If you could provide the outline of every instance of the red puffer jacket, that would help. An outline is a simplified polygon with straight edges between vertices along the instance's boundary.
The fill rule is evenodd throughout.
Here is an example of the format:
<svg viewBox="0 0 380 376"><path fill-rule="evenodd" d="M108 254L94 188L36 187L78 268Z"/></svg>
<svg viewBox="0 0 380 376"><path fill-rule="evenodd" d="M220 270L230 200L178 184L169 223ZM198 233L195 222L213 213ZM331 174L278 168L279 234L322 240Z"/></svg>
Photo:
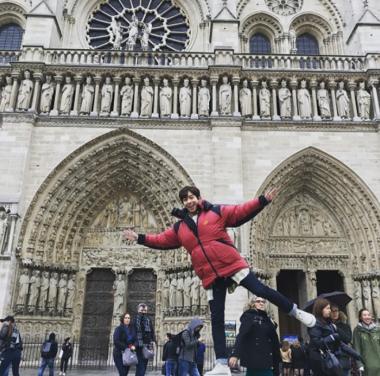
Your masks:
<svg viewBox="0 0 380 376"><path fill-rule="evenodd" d="M248 267L247 263L240 255L226 231L226 227L237 227L250 220L256 215L269 203L263 195L240 205L214 205L204 200L200 201L200 211L198 212L197 223L188 215L187 209L174 209L172 214L181 219L170 228L163 232L157 235L149 234L143 235L139 233L138 243L151 248L160 249L174 249L182 246L189 252L195 272L201 280L204 288L209 288L216 278L231 276L240 270Z"/></svg>

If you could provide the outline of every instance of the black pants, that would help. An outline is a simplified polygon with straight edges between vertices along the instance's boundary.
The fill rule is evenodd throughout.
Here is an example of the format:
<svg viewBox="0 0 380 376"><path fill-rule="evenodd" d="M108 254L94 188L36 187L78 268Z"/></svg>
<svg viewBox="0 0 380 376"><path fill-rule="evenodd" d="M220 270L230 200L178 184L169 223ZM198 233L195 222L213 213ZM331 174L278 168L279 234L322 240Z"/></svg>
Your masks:
<svg viewBox="0 0 380 376"><path fill-rule="evenodd" d="M213 300L209 301L211 316L212 334L216 359L227 359L227 354L224 323L225 319L225 300L227 287L231 285L233 281L229 278L218 278L214 283L212 287L213 291ZM264 298L280 308L284 312L288 313L293 309L293 304L283 295L277 291L265 285L257 278L253 272L250 272L248 276L243 279L240 284L242 286L257 296Z"/></svg>
<svg viewBox="0 0 380 376"><path fill-rule="evenodd" d="M130 366L125 366L123 363L122 356L122 352L114 348L113 353L114 362L119 374L119 376L127 376L129 371Z"/></svg>
<svg viewBox="0 0 380 376"><path fill-rule="evenodd" d="M68 367L69 359L71 358L67 357L63 357L61 358L60 367L60 371L66 373Z"/></svg>

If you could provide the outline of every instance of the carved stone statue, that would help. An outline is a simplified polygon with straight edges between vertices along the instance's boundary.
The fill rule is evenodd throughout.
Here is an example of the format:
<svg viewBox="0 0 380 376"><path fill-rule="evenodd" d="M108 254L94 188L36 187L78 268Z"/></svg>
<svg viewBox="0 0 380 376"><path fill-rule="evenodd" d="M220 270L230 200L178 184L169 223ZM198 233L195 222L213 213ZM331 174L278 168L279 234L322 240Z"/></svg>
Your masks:
<svg viewBox="0 0 380 376"><path fill-rule="evenodd" d="M184 278L183 297L183 303L185 314L190 314L191 306L191 293L192 279L190 273L191 272L185 272L184 274Z"/></svg>
<svg viewBox="0 0 380 376"><path fill-rule="evenodd" d="M8 225L8 215L4 207L0 207L0 254L4 252L6 244L7 235Z"/></svg>
<svg viewBox="0 0 380 376"><path fill-rule="evenodd" d="M270 104L271 94L268 88L267 89L267 85L266 81L262 81L261 86L262 86L259 92L260 115L263 118L270 118L271 114L271 108Z"/></svg>
<svg viewBox="0 0 380 376"><path fill-rule="evenodd" d="M295 30L292 28L290 28L289 31L289 40L291 49L290 53L294 53L293 54L297 52L297 47L296 42L297 36Z"/></svg>
<svg viewBox="0 0 380 376"><path fill-rule="evenodd" d="M239 92L239 98L241 111L241 115L247 117L252 115L252 94L250 89L248 86L248 80L243 80L242 85L242 87Z"/></svg>
<svg viewBox="0 0 380 376"><path fill-rule="evenodd" d="M10 104L12 89L12 81L13 83L12 77L8 76L6 76L5 81L6 81L6 85L2 88L0 99L0 112L3 112L10 109Z"/></svg>
<svg viewBox="0 0 380 376"><path fill-rule="evenodd" d="M210 95L210 92L207 86L207 82L204 78L201 81L201 86L198 93L198 115L201 116L209 116Z"/></svg>
<svg viewBox="0 0 380 376"><path fill-rule="evenodd" d="M30 292L28 302L28 312L30 313L34 312L34 311L36 307L38 296L41 284L40 271L36 270L34 270L29 281L30 287Z"/></svg>
<svg viewBox="0 0 380 376"><path fill-rule="evenodd" d="M86 82L83 87L81 96L82 100L80 110L80 114L85 115L87 115L91 113L93 106L94 91L95 91L94 85L92 83L92 79L91 75L86 77Z"/></svg>
<svg viewBox="0 0 380 376"><path fill-rule="evenodd" d="M374 314L377 319L380 318L380 280L377 280L375 279L371 281L372 291L373 306L374 310Z"/></svg>
<svg viewBox="0 0 380 376"><path fill-rule="evenodd" d="M114 292L114 316L118 316L122 315L124 308L124 302L126 286L125 285L124 275L122 274L118 274L113 286Z"/></svg>
<svg viewBox="0 0 380 376"><path fill-rule="evenodd" d="M183 117L190 117L191 113L191 97L192 99L191 89L189 86L189 79L185 78L183 82L183 85L180 90L179 94L180 112L180 116Z"/></svg>
<svg viewBox="0 0 380 376"><path fill-rule="evenodd" d="M177 281L176 300L177 314L182 314L183 305L184 301L184 286L183 273L179 272L177 277Z"/></svg>
<svg viewBox="0 0 380 376"><path fill-rule="evenodd" d="M302 79L300 89L298 89L298 93L297 95L298 99L299 113L301 119L307 119L311 118L311 99L309 91L306 87L306 81Z"/></svg>
<svg viewBox="0 0 380 376"><path fill-rule="evenodd" d="M149 49L149 40L150 34L152 30L152 24L150 23L148 23L144 25L143 32L140 41L142 50L144 51L148 51Z"/></svg>
<svg viewBox="0 0 380 376"><path fill-rule="evenodd" d="M131 22L128 29L127 48L129 50L133 50L136 44L136 42L138 35L138 20L136 16L134 15L133 14Z"/></svg>
<svg viewBox="0 0 380 376"><path fill-rule="evenodd" d="M163 81L163 85L160 90L160 111L161 117L166 117L171 115L172 109L172 90L169 86L169 84L168 79L164 78Z"/></svg>
<svg viewBox="0 0 380 376"><path fill-rule="evenodd" d="M19 111L26 111L30 108L30 104L32 96L33 90L33 83L31 79L30 80L31 75L29 71L25 71L24 74L24 80L22 80L18 91L18 96L16 109Z"/></svg>
<svg viewBox="0 0 380 376"><path fill-rule="evenodd" d="M354 281L354 299L356 307L357 312L358 311L363 308L362 295L361 283L358 281Z"/></svg>
<svg viewBox="0 0 380 376"><path fill-rule="evenodd" d="M58 313L63 313L65 308L65 304L67 292L67 274L63 273L62 273L59 280L58 287L58 296L57 309Z"/></svg>
<svg viewBox="0 0 380 376"><path fill-rule="evenodd" d="M349 118L350 116L350 102L346 91L344 88L344 82L340 81L338 85L338 88L336 92L337 108L338 115L342 118Z"/></svg>
<svg viewBox="0 0 380 376"><path fill-rule="evenodd" d="M287 87L287 83L284 79L281 82L281 87L278 92L278 94L280 105L280 117L284 119L291 118L292 114L291 109L291 92Z"/></svg>
<svg viewBox="0 0 380 376"><path fill-rule="evenodd" d="M141 109L140 116L145 117L150 117L152 114L153 101L154 91L152 87L151 85L150 87L150 80L147 76L144 79L144 84L141 91Z"/></svg>
<svg viewBox="0 0 380 376"><path fill-rule="evenodd" d="M364 120L369 120L370 116L370 112L371 96L365 89L365 82L360 82L359 84L359 88L357 92L357 96L358 108L359 116Z"/></svg>
<svg viewBox="0 0 380 376"><path fill-rule="evenodd" d="M169 276L167 276L164 281L162 287L162 303L165 310L169 308L170 306L170 281L168 277Z"/></svg>
<svg viewBox="0 0 380 376"><path fill-rule="evenodd" d="M50 280L49 292L48 301L48 309L50 313L54 312L56 308L57 292L58 278L58 274L57 272L53 272L51 275Z"/></svg>
<svg viewBox="0 0 380 376"><path fill-rule="evenodd" d="M220 115L231 115L231 109L232 91L231 86L230 84L227 76L223 76L222 81L222 83L219 89L219 105Z"/></svg>
<svg viewBox="0 0 380 376"><path fill-rule="evenodd" d="M206 314L207 313L208 299L207 294L207 290L205 290L201 285L200 288L200 302L201 312L202 314Z"/></svg>
<svg viewBox="0 0 380 376"><path fill-rule="evenodd" d="M115 18L112 18L111 24L110 24L109 28L110 40L114 48L114 49L119 50L121 49L121 44L123 37L122 33L121 24L120 22L117 22Z"/></svg>
<svg viewBox="0 0 380 376"><path fill-rule="evenodd" d="M42 114L48 114L51 108L51 105L54 93L54 84L50 75L46 75L46 80L42 86L41 91L40 110Z"/></svg>
<svg viewBox="0 0 380 376"><path fill-rule="evenodd" d="M125 85L121 88L120 93L122 99L121 102L121 115L124 116L128 116L130 115L132 111L133 99L133 87L131 83L131 78L129 77L125 77Z"/></svg>
<svg viewBox="0 0 380 376"><path fill-rule="evenodd" d="M171 311L172 311L176 308L177 304L176 295L177 283L176 274L173 274L171 278L169 292L169 300Z"/></svg>
<svg viewBox="0 0 380 376"><path fill-rule="evenodd" d="M330 103L330 99L328 91L325 87L325 82L321 81L323 82L320 82L320 87L317 92L317 96L320 113L321 118L330 118L331 116Z"/></svg>
<svg viewBox="0 0 380 376"><path fill-rule="evenodd" d="M29 288L29 274L28 269L23 269L19 278L19 285L17 303L18 309L21 308L21 310L22 310L26 302L26 298L28 294Z"/></svg>
<svg viewBox="0 0 380 376"><path fill-rule="evenodd" d="M48 294L49 284L49 272L45 271L42 274L41 281L40 294L38 302L38 309L40 313L41 313L45 312Z"/></svg>
<svg viewBox="0 0 380 376"><path fill-rule="evenodd" d="M74 93L74 86L71 81L71 77L66 75L65 79L65 83L62 89L61 99L60 108L60 113L63 114L69 114L71 110L73 97Z"/></svg>
<svg viewBox="0 0 380 376"><path fill-rule="evenodd" d="M197 314L200 303L200 279L194 274L193 279L192 277L191 294L191 300L192 312L193 314Z"/></svg>
<svg viewBox="0 0 380 376"><path fill-rule="evenodd" d="M112 84L111 81L111 77L107 76L103 85L101 92L101 104L100 115L107 115L110 113L112 104L113 94L114 89Z"/></svg>
<svg viewBox="0 0 380 376"><path fill-rule="evenodd" d="M362 292L364 307L370 311L372 311L371 292L371 288L370 283L368 280L364 280L363 282L362 280Z"/></svg>
<svg viewBox="0 0 380 376"><path fill-rule="evenodd" d="M74 305L75 289L75 283L76 279L75 275L73 275L69 278L67 286L67 292L66 309L71 310L72 310Z"/></svg>

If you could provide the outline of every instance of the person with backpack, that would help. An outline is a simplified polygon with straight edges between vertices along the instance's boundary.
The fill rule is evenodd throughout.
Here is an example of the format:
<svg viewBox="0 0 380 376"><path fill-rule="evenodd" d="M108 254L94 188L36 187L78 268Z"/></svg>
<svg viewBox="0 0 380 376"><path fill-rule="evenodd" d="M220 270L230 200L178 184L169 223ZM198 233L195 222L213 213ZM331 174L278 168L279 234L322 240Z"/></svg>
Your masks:
<svg viewBox="0 0 380 376"><path fill-rule="evenodd" d="M44 341L41 348L41 362L40 366L38 370L38 376L43 376L46 367L49 367L49 376L54 376L54 363L58 350L58 345L56 341L56 336L53 332L49 334L48 340Z"/></svg>
<svg viewBox="0 0 380 376"><path fill-rule="evenodd" d="M13 316L8 316L1 320L2 324L0 331L0 351L1 355L0 374L2 376L7 374L11 365L13 376L19 376L19 367L21 360L21 355L23 347L22 339L19 331L15 323L15 320Z"/></svg>
<svg viewBox="0 0 380 376"><path fill-rule="evenodd" d="M216 359L216 364L212 371L207 372L206 376L223 375L231 376L228 362L225 329L225 304L227 288L231 293L237 285L241 285L251 292L268 300L285 312L309 327L313 327L316 322L315 316L300 309L296 305L279 292L263 284L249 268L247 261L240 254L227 232L227 228L238 227L252 219L274 199L277 193L277 189L272 189L259 197L238 205L214 205L201 198L200 190L193 186L186 186L179 191L179 198L183 205L183 209L173 209L172 214L179 219L173 226L158 234L138 234L130 229L125 229L123 235L126 240L134 241L147 247L157 249L175 249L184 247L191 256L191 260L194 271L201 280L204 289L206 289L211 313L212 334Z"/></svg>
<svg viewBox="0 0 380 376"><path fill-rule="evenodd" d="M171 333L167 333L167 341L164 346L163 351L162 359L165 363L165 375L168 376L176 376L177 370L178 357L177 350L176 346L173 340L173 336Z"/></svg>
<svg viewBox="0 0 380 376"><path fill-rule="evenodd" d="M203 321L198 318L193 318L190 322L185 330L184 330L179 334L180 340L178 351L178 376L199 376L196 360L197 351L197 347L198 341L200 337L200 332L203 326Z"/></svg>
<svg viewBox="0 0 380 376"><path fill-rule="evenodd" d="M65 376L66 374L67 369L69 360L72 356L73 352L73 348L71 343L68 341L70 341L70 337L68 337L64 339L64 343L62 344L61 353L60 371L59 375Z"/></svg>

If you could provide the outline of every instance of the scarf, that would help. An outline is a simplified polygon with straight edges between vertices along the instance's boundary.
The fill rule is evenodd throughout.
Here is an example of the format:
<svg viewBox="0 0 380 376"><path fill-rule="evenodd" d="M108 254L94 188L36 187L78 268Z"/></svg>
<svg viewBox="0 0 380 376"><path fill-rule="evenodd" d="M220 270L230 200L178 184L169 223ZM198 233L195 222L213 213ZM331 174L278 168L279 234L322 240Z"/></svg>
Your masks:
<svg viewBox="0 0 380 376"><path fill-rule="evenodd" d="M144 339L147 337L150 337L151 329L150 321L148 317L145 315L138 314L136 317L136 321L137 341L138 347L143 347L144 343Z"/></svg>
<svg viewBox="0 0 380 376"><path fill-rule="evenodd" d="M373 321L371 324L367 325L363 322L360 322L357 324L364 328L370 331L376 327L377 326L375 322L374 324Z"/></svg>

